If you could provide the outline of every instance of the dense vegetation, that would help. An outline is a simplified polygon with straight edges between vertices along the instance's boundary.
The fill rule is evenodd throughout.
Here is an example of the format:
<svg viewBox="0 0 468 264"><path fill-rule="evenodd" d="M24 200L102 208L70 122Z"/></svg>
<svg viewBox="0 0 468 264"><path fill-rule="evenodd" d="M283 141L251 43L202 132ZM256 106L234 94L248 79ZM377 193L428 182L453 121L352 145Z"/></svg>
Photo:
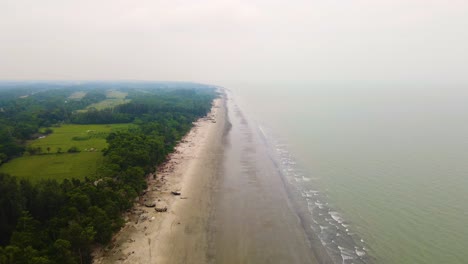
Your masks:
<svg viewBox="0 0 468 264"><path fill-rule="evenodd" d="M41 91L23 98L13 96L0 101L0 150L3 162L22 154L25 149L25 140L32 138L39 128L61 123L97 124L123 122L132 122L137 125L126 131L111 132L107 137L108 146L103 152L104 160L97 177L85 177L85 180L67 179L61 182L53 180L45 180L33 184L27 180L0 173L0 244L0 263L91 263L91 247L97 243L106 244L111 238L112 234L123 225L121 214L132 206L134 200L146 186L145 175L166 159L167 154L190 128L194 120L207 114L215 94L213 90L208 88L198 89L201 85L165 83L142 83L132 84L112 83L112 89L119 88L129 93L130 102L108 109L79 112L75 111L103 99L103 90L80 86L48 90L42 86ZM87 88L87 94L79 100L67 100L71 93ZM94 85L106 89L106 84L99 83Z"/></svg>

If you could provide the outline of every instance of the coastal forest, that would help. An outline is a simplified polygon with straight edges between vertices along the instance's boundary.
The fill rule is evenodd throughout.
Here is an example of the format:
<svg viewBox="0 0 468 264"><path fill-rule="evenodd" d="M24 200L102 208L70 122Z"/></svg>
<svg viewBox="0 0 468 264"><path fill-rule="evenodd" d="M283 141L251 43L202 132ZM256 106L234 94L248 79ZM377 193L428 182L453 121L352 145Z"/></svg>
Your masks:
<svg viewBox="0 0 468 264"><path fill-rule="evenodd" d="M155 172L156 166L163 163L176 145L191 128L197 119L206 115L210 111L213 99L217 96L214 87L192 83L152 82L87 82L83 83L61 82L50 83L46 82L2 82L0 86L0 263L53 264L92 263L91 251L97 245L106 245L112 237L124 224L122 213L131 208L134 202L146 187L146 176Z"/></svg>

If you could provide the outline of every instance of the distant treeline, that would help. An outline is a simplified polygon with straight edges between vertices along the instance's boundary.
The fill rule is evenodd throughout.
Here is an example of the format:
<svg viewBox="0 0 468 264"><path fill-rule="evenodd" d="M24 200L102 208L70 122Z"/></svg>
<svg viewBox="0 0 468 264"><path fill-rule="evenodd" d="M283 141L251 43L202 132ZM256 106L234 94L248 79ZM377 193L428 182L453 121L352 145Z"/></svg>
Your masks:
<svg viewBox="0 0 468 264"><path fill-rule="evenodd" d="M49 180L32 185L29 181L0 173L0 244L0 263L48 263L91 263L91 247L97 243L104 244L108 243L113 235L124 223L121 214L132 206L135 199L146 187L145 174L154 171L155 166L163 162L179 140L190 130L193 121L207 114L216 95L212 89L188 89L156 89L152 91L140 91L130 93L132 101L113 109L80 113L72 112L86 106L63 108L66 103L51 102L47 99L41 100L34 96L29 101L32 105L14 99L2 103L3 110L1 128L18 150L7 153L8 157L21 154L21 140L29 138L42 126L59 122L96 123L112 123L122 115L128 116L127 122L131 121L138 126L129 131L113 132L107 138L108 146L103 152L105 160L100 169L97 178L87 178L83 181L72 179L60 182ZM33 118L21 125L11 117L33 114ZM23 125L31 126L27 133L19 134L17 129ZM84 99L89 104L97 100L99 96L91 94L95 99ZM20 105L17 111L13 111L15 105ZM59 89L51 93L60 93Z"/></svg>
<svg viewBox="0 0 468 264"><path fill-rule="evenodd" d="M99 110L92 110L73 114L70 122L78 124L93 124L116 123L127 123L132 122L136 119L141 119L145 121L152 121L160 119L162 114L170 118L176 118L180 114L185 117L190 116L200 116L207 112L211 106L210 104L212 97L208 94L202 95L196 90L164 90L157 94L146 94L142 93L130 94L127 98L132 100L128 103L118 105L111 109ZM195 97L196 95L196 100L190 99Z"/></svg>

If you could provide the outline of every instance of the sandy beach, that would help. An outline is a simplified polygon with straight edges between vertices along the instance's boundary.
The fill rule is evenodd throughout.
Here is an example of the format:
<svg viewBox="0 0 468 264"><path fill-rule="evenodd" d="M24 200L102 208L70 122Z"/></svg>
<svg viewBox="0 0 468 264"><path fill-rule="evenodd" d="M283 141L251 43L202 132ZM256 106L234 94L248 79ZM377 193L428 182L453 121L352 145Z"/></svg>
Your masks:
<svg viewBox="0 0 468 264"><path fill-rule="evenodd" d="M332 263L327 257L323 257L323 247L310 239L304 229L309 227L302 221L293 207L281 176L273 163L261 136L245 116L234 100L231 93L225 89L224 97L214 100L212 111L208 116L197 121L189 133L179 144L167 163L158 168L156 180L150 175L148 181L149 186L146 193L127 216L128 223L115 237L111 245L97 252L94 259L96 263L234 263Z"/></svg>
<svg viewBox="0 0 468 264"><path fill-rule="evenodd" d="M222 141L226 124L224 99L220 98L214 101L212 110L207 117L199 119L189 133L183 139L170 156L168 162L158 168L156 179L149 175L147 192L131 212L126 215L127 224L115 237L110 246L97 251L94 258L94 263L206 263L208 243L208 221L213 197L212 189L215 185L222 161ZM146 207L145 203L149 204L156 202L156 207ZM157 212L156 209L163 211L167 208L167 212ZM171 193L179 191L180 195L175 195Z"/></svg>

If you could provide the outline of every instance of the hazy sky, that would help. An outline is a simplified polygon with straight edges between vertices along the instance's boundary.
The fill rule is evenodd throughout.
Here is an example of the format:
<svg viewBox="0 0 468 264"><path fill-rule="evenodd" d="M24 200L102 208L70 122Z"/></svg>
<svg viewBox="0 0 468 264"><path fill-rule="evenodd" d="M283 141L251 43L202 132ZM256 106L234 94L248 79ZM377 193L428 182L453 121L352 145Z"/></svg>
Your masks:
<svg viewBox="0 0 468 264"><path fill-rule="evenodd" d="M131 79L154 80L184 80L206 82L242 80L418 80L468 82L468 1L448 0L439 1L429 0L292 0L285 1L267 0L240 0L236 1L214 0L82 0L78 1L60 0L0 0L0 79Z"/></svg>

